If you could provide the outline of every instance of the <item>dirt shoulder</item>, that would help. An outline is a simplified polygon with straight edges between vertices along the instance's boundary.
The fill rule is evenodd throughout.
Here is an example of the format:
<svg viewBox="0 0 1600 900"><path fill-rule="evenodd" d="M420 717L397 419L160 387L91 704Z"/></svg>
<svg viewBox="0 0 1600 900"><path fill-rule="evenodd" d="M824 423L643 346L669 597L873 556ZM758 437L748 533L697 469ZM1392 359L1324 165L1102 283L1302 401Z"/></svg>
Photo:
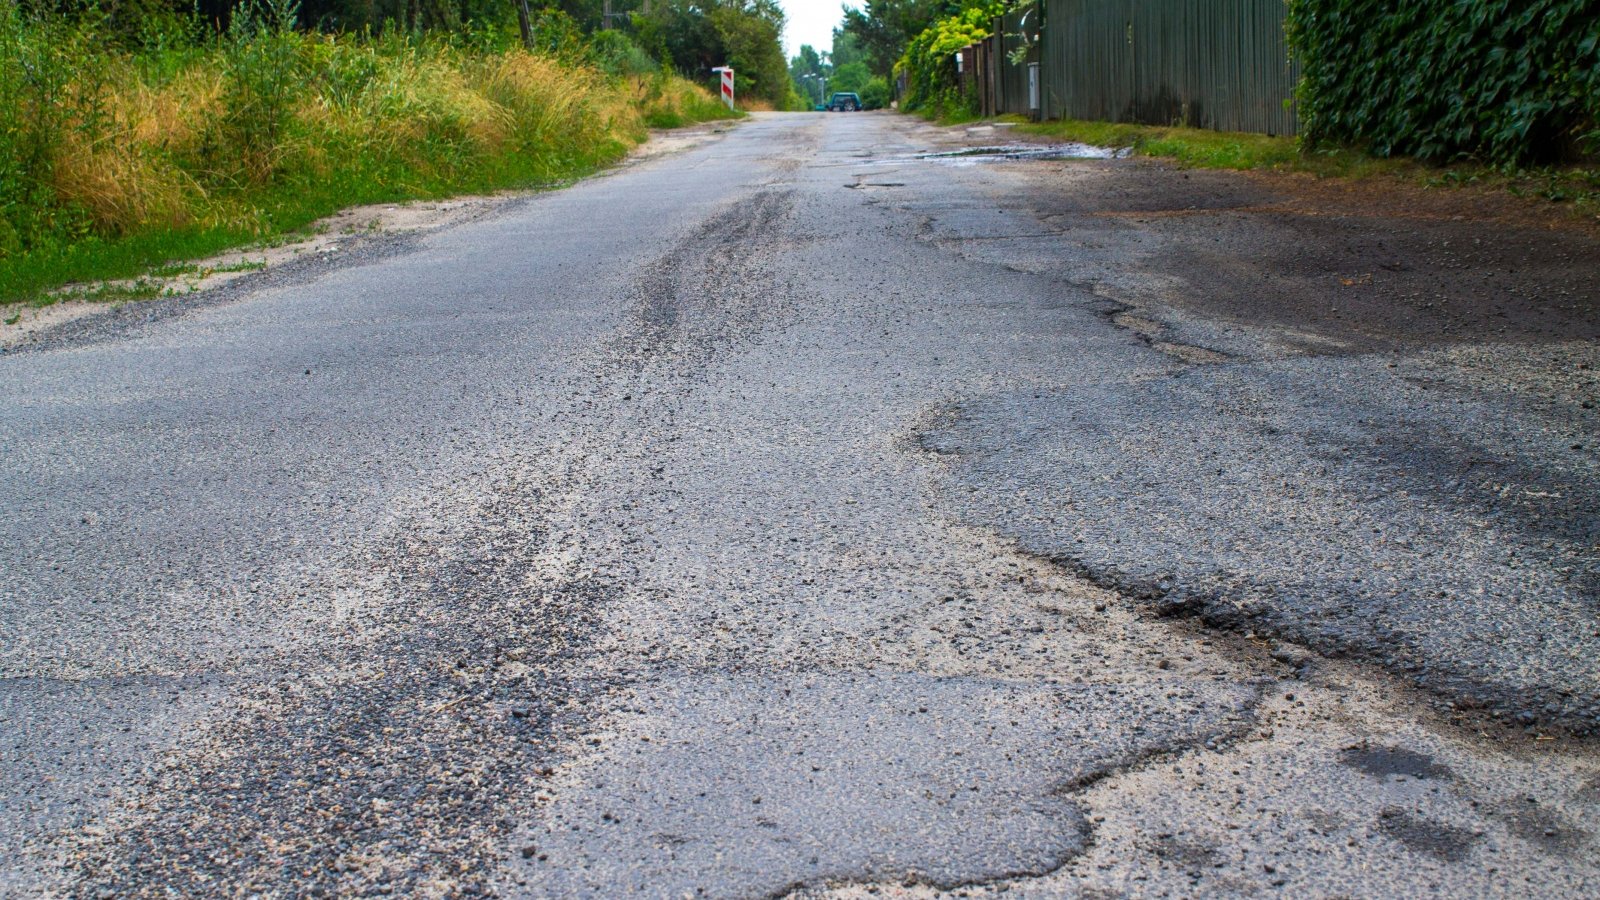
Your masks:
<svg viewBox="0 0 1600 900"><path fill-rule="evenodd" d="M1047 218L1061 227L1157 237L1163 250L1143 257L1140 266L1153 274L1182 281L1183 289L1165 293L1163 302L1244 324L1273 324L1318 335L1334 346L1353 351L1481 341L1536 343L1600 338L1600 230L1516 198L1475 191L1432 191L1385 182L1338 181L1304 176L1174 169L1147 161L1102 166L1094 175L1095 191L1054 191L1040 198ZM1083 177L1064 166L1055 174L1065 180Z"/></svg>

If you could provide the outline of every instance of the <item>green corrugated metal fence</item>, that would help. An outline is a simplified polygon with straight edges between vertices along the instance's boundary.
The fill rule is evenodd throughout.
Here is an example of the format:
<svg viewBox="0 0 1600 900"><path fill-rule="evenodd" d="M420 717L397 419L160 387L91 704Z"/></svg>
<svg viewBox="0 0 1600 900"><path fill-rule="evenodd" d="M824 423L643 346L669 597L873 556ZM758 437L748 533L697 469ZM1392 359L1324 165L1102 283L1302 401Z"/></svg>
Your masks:
<svg viewBox="0 0 1600 900"><path fill-rule="evenodd" d="M1290 59L1284 32L1285 0L1043 0L1045 12L1040 65L1046 117L1186 125L1222 130L1287 135L1296 132L1296 118L1290 104L1298 74ZM1008 83L1002 78L1006 112L1011 110Z"/></svg>
<svg viewBox="0 0 1600 900"><path fill-rule="evenodd" d="M1028 114L1027 67L1025 59L1013 60L1020 48L1024 47L1029 39L1037 37L1041 11L1035 7L1013 10L997 22L995 42L1000 50L996 64L999 72L997 106L1000 113Z"/></svg>

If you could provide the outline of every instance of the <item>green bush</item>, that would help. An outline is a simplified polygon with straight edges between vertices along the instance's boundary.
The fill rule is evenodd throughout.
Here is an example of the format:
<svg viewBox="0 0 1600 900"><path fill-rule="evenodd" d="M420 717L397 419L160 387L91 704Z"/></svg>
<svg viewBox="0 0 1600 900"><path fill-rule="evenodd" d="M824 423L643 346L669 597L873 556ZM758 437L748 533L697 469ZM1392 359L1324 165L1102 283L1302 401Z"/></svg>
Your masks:
<svg viewBox="0 0 1600 900"><path fill-rule="evenodd" d="M1289 0L1289 36L1304 73L1299 100L1303 135L1309 146L1327 142L1359 143L1378 156L1404 154L1435 161L1476 158L1492 163L1516 165L1552 161L1600 149L1600 2L1584 0Z"/></svg>
<svg viewBox="0 0 1600 900"><path fill-rule="evenodd" d="M838 66L834 70L833 76L829 82L831 89L835 91L861 94L871 76L866 64L858 61Z"/></svg>
<svg viewBox="0 0 1600 900"><path fill-rule="evenodd" d="M869 110L881 109L887 107L892 99L889 84L885 78L874 76L868 80L860 92L863 108Z"/></svg>
<svg viewBox="0 0 1600 900"><path fill-rule="evenodd" d="M963 95L952 54L991 36L994 20L1006 11L1011 0L965 0L954 15L939 19L911 40L895 71L907 75L906 110L918 110L939 117L970 117L977 115L978 97Z"/></svg>
<svg viewBox="0 0 1600 900"><path fill-rule="evenodd" d="M594 65L609 74L629 76L647 75L659 71L660 66L653 58L619 30L609 29L596 32L589 39L589 57Z"/></svg>
<svg viewBox="0 0 1600 900"><path fill-rule="evenodd" d="M92 133L103 125L103 105L99 96L105 84L104 68L94 56L97 22L72 23L45 10L29 16L12 0L0 0L0 259L23 252L42 235L68 240L87 231L88 224L78 209L52 203L51 181L55 163L68 132ZM87 77L81 84L76 79L80 68Z"/></svg>
<svg viewBox="0 0 1600 900"><path fill-rule="evenodd" d="M305 41L294 29L298 12L295 0L255 0L235 8L227 32L222 56L224 76L223 105L226 112L218 124L224 134L211 146L227 148L227 154L219 154L217 168L224 172L233 167L246 180L266 181L279 169L285 135L290 126L294 104L300 99L304 81L301 54Z"/></svg>

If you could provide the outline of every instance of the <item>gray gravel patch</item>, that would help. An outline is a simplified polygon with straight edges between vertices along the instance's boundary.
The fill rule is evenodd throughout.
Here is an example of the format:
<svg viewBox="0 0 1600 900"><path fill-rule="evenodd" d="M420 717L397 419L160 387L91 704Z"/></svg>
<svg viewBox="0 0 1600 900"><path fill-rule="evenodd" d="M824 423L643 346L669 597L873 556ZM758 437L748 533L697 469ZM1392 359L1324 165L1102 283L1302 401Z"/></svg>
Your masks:
<svg viewBox="0 0 1600 900"><path fill-rule="evenodd" d="M623 717L592 740L604 747L569 774L556 799L517 840L523 842L512 893L534 896L763 896L807 885L896 879L943 887L1048 873L1083 850L1093 831L1072 793L1107 773L1227 733L1247 718L1251 691L1227 684L1048 686L974 678L942 678L908 674L700 677L639 686Z"/></svg>

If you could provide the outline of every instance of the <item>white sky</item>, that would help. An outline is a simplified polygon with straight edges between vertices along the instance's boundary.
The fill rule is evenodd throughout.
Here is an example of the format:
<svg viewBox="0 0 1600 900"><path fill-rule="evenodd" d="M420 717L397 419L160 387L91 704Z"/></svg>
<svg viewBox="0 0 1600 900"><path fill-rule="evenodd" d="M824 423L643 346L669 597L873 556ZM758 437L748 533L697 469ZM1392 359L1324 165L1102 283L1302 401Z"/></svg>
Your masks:
<svg viewBox="0 0 1600 900"><path fill-rule="evenodd" d="M779 0L787 18L783 39L786 59L795 56L801 44L809 44L822 53L831 49L832 30L842 22L843 17L841 0Z"/></svg>

